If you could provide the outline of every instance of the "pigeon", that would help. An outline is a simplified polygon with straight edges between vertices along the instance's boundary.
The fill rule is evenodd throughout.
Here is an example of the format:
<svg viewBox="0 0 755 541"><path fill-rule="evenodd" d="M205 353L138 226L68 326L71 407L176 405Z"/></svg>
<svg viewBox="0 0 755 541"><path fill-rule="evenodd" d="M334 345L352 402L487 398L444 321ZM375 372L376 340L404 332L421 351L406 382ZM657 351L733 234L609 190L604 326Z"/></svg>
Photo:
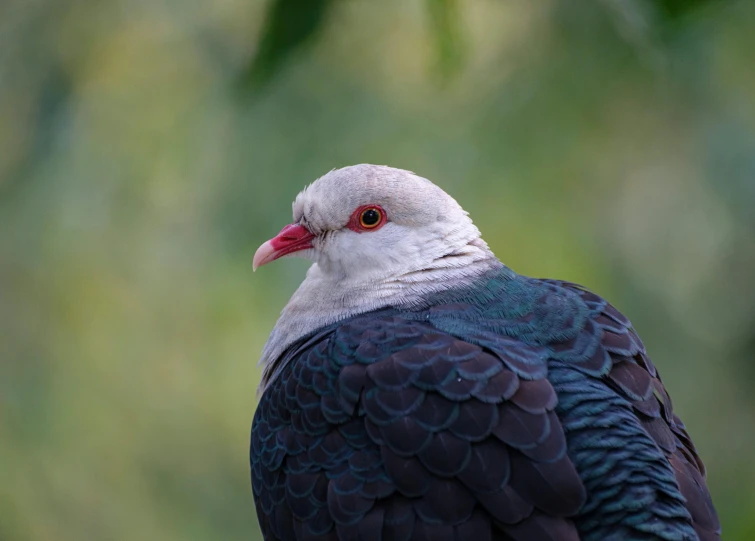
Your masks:
<svg viewBox="0 0 755 541"><path fill-rule="evenodd" d="M639 336L628 319L602 297L575 283L519 275L494 256L470 217L454 199L430 181L411 172L385 166L363 164L332 170L304 189L293 202L293 222L257 249L253 269L290 255L312 260L306 277L283 310L262 352L260 394L252 425L250 451L252 491L260 528L265 541L617 541L622 540L719 541L721 526L705 482L706 470Z"/></svg>

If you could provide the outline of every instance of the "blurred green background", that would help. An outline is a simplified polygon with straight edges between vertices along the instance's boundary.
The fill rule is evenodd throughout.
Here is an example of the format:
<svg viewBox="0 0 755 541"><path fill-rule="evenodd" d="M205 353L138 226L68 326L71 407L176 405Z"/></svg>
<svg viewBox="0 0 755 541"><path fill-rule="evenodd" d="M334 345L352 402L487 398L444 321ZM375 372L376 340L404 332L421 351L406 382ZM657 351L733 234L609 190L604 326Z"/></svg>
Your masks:
<svg viewBox="0 0 755 541"><path fill-rule="evenodd" d="M333 168L367 161L411 169L443 186L468 210L499 257L519 273L577 281L605 295L630 317L640 332L709 468L709 482L728 540L755 540L755 116L755 1L424 0L218 0L2 0L0 12L0 541L260 539L249 484L247 449L259 375L257 356L281 308L304 275L305 261L286 260L252 275L251 260L256 247L290 221L290 203L301 187Z"/></svg>

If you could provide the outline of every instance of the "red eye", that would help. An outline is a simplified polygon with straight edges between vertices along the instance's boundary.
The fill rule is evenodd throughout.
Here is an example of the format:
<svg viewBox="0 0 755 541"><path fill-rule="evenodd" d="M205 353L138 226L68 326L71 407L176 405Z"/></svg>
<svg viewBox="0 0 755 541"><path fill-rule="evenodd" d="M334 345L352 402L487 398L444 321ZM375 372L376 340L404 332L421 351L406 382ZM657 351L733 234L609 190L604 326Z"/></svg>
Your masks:
<svg viewBox="0 0 755 541"><path fill-rule="evenodd" d="M387 218L384 210L379 205L366 205L360 207L354 211L347 226L352 230L356 232L365 232L377 230L387 222Z"/></svg>

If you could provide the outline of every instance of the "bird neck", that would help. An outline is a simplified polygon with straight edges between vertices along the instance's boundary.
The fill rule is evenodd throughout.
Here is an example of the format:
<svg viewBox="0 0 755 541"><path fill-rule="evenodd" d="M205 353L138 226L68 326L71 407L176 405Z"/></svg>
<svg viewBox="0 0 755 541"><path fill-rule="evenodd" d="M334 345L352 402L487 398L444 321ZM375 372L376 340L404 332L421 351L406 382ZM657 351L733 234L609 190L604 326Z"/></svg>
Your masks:
<svg viewBox="0 0 755 541"><path fill-rule="evenodd" d="M263 350L260 362L265 368L260 390L272 380L282 368L276 361L288 347L322 328L353 316L388 307L404 309L420 309L427 306L431 295L447 290L467 287L484 274L497 267L504 268L482 239L476 238L459 248L451 250L419 268L412 269L397 275L366 282L335 280L315 264L309 270L306 277L282 312Z"/></svg>

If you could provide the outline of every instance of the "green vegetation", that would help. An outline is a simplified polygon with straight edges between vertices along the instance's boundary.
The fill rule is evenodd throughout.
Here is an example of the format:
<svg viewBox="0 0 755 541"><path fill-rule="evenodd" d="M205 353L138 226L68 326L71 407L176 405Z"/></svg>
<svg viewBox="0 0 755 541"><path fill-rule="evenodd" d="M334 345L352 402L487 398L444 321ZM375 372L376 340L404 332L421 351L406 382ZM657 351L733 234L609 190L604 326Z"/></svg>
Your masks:
<svg viewBox="0 0 755 541"><path fill-rule="evenodd" d="M755 3L716 1L530 2L523 0L313 1L303 13L295 0L206 2L99 0L4 0L0 6L0 537L9 541L165 541L259 539L249 483L247 449L258 379L257 356L278 313L304 274L305 262L290 260L251 273L253 251L290 220L290 203L300 188L332 168L365 161L407 168L436 181L466 207L499 257L520 273L575 280L606 296L631 318L643 337L709 469L709 483L729 541L755 539L755 413L753 351L755 347Z"/></svg>

